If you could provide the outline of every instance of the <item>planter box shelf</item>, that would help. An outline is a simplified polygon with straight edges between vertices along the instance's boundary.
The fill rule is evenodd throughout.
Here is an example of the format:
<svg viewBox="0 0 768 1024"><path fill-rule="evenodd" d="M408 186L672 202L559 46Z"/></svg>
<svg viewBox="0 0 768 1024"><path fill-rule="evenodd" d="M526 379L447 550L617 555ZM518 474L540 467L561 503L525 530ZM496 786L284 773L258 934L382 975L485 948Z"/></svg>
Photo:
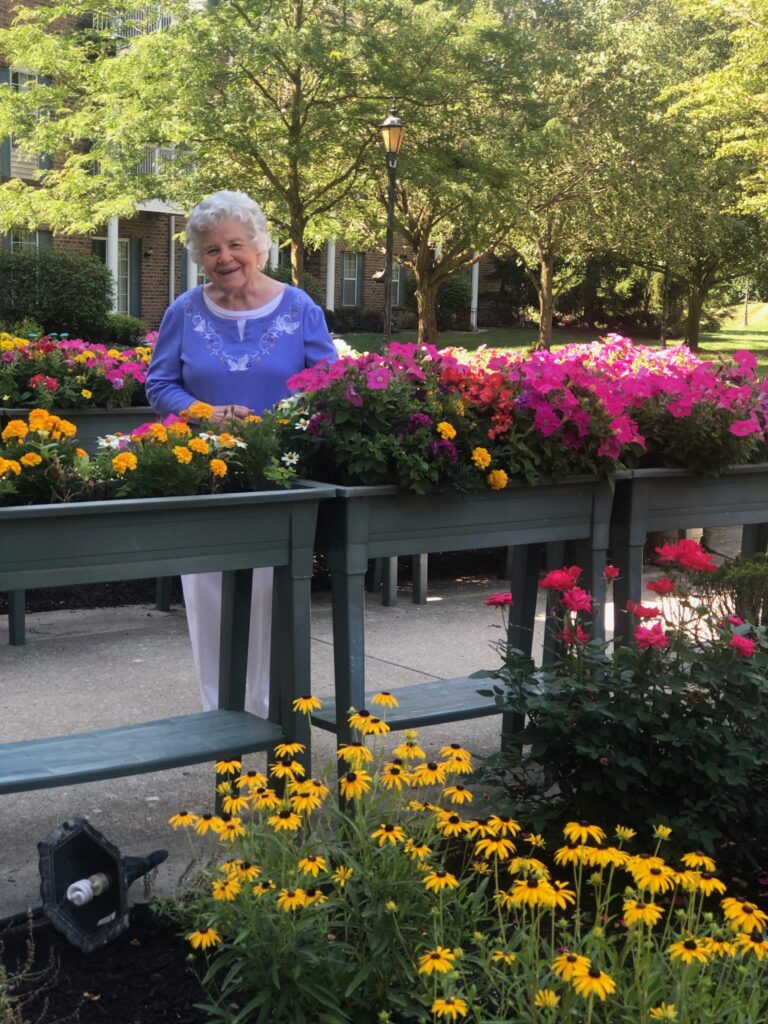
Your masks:
<svg viewBox="0 0 768 1024"><path fill-rule="evenodd" d="M586 567L598 601L602 601L603 575L608 538L612 491L609 482L591 477L576 477L562 483L537 486L513 485L499 493L413 495L392 486L336 487L336 498L321 503L316 550L326 557L332 588L335 694L335 706L312 716L316 726L336 732L339 742L348 741L350 733L346 718L349 707L366 707L364 610L365 606L364 579L369 559L419 552L426 553L487 547L514 547L510 581L516 604L510 609L509 640L515 647L531 652L541 546L580 540L587 549ZM464 720L498 712L494 702L477 694L483 681L461 677L394 689L402 706L386 720L397 727ZM505 715L502 734L515 729L515 721Z"/></svg>
<svg viewBox="0 0 768 1024"><path fill-rule="evenodd" d="M223 571L219 711L76 734L0 745L0 792L12 792L140 773L270 748L285 738L305 743L309 758L309 730L305 716L295 715L291 707L297 679L305 689L310 673L310 587L315 526L319 501L335 491L299 486L291 490L165 498L138 499L39 506L14 506L0 509L0 588L10 590L171 574ZM244 712L252 569L264 566L274 566L274 613L269 721Z"/></svg>

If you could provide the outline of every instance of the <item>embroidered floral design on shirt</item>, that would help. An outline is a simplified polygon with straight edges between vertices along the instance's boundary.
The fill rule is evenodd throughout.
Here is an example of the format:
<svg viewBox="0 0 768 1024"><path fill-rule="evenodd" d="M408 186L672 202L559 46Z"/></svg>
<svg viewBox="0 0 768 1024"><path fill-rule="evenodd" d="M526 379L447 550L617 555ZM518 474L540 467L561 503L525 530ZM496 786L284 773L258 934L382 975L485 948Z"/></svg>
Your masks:
<svg viewBox="0 0 768 1024"><path fill-rule="evenodd" d="M203 342L210 353L232 372L246 372L259 365L273 351L282 335L292 335L301 327L301 316L299 306L292 301L287 311L262 324L256 324L256 339L248 338L248 333L253 333L253 327L241 340L236 333L225 341L220 334L216 324L206 316L197 312L191 300L185 303L185 313L191 317L193 330L200 335Z"/></svg>

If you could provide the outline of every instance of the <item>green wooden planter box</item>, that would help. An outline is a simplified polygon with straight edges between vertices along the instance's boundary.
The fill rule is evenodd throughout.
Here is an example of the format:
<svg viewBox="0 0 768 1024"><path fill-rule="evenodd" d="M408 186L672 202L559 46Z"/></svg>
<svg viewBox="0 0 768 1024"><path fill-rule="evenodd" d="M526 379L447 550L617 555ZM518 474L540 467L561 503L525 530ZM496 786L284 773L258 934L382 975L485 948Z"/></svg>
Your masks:
<svg viewBox="0 0 768 1024"><path fill-rule="evenodd" d="M50 409L52 413L75 424L77 428L77 441L82 448L91 453L97 451L97 438L110 434L120 433L127 434L141 424L157 418L153 410L147 406L128 407L111 409ZM30 412L30 408L0 408L0 418L7 420L16 418L25 419Z"/></svg>
<svg viewBox="0 0 768 1024"><path fill-rule="evenodd" d="M152 409L146 406L109 409L51 409L52 413L72 422L77 426L77 439L80 446L90 453L97 452L97 438L110 434L120 433L127 434L141 424L156 418ZM8 593L9 623L9 642L16 647L26 643L25 618L25 591L15 590ZM168 611L170 604L171 577L162 577L157 579L157 608ZM0 409L0 425L11 419L26 419L30 408L4 408Z"/></svg>
<svg viewBox="0 0 768 1024"><path fill-rule="evenodd" d="M642 596L643 549L648 532L665 529L682 529L712 526L744 526L742 553L749 556L760 546L765 546L768 517L768 463L732 467L719 477L704 477L676 469L642 469L619 472L616 476L616 490L611 527L611 543L614 563L621 569L621 576L614 584L617 634L628 636L628 617L624 609L628 598L638 602Z"/></svg>
<svg viewBox="0 0 768 1024"><path fill-rule="evenodd" d="M309 677L309 616L314 534L319 501L334 491L299 486L291 490L170 498L155 498L0 508L0 588L14 590L36 587L223 570L219 710L92 733L0 745L0 793L41 788L138 773L269 748L284 738L298 736L308 745L308 728L304 716L294 716L291 706L297 679L305 691ZM262 566L275 566L275 615L269 722L243 711L250 611L251 569Z"/></svg>
<svg viewBox="0 0 768 1024"><path fill-rule="evenodd" d="M318 726L336 732L341 742L348 739L347 708L366 706L365 674L364 579L369 559L418 552L426 553L497 546L515 548L510 581L515 603L510 615L510 642L522 649L531 651L541 545L569 541L583 541L588 549L587 567L598 603L602 601L612 495L610 482L580 476L563 483L539 486L513 485L502 491L467 495L449 494L415 495L392 486L336 487L336 498L322 503L319 516L317 550L325 555L332 582L335 689L335 704L312 717ZM387 720L395 728L436 721L454 721L497 712L495 703L476 695L481 685L464 677L434 685L441 691L441 708L427 688L409 687L399 693L401 709L388 713Z"/></svg>

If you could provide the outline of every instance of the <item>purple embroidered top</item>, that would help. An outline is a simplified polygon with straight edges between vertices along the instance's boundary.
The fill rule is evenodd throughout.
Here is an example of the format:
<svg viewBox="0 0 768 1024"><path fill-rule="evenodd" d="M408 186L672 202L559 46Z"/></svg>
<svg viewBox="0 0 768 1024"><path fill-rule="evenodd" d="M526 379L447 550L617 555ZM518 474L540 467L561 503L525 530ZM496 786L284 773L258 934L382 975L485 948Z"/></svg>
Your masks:
<svg viewBox="0 0 768 1024"><path fill-rule="evenodd" d="M286 285L279 303L269 314L246 318L242 335L237 320L216 315L206 304L201 285L184 293L169 306L163 318L147 375L146 390L150 404L159 415L178 414L196 400L215 405L245 405L257 414L271 408L288 394L285 382L292 375L323 360L334 362L338 355L328 331L322 310L300 289Z"/></svg>

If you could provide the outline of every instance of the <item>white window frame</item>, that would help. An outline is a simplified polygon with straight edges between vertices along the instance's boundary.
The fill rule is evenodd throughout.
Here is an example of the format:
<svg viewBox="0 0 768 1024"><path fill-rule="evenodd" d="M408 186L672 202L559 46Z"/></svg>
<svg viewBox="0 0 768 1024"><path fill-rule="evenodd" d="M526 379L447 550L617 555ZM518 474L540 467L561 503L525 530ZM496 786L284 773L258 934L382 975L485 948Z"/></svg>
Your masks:
<svg viewBox="0 0 768 1024"><path fill-rule="evenodd" d="M33 177L40 166L40 158L38 154L24 152L16 144L12 136L10 142L11 177L28 178ZM21 92L33 84L37 84L39 80L38 74L17 68L10 68L10 87L15 92Z"/></svg>
<svg viewBox="0 0 768 1024"><path fill-rule="evenodd" d="M39 247L39 236L37 230L31 230L23 228L12 228L10 231L10 245L11 251L37 251Z"/></svg>
<svg viewBox="0 0 768 1024"><path fill-rule="evenodd" d="M118 275L115 283L116 293L116 305L115 312L123 314L129 314L129 309L131 289L130 243L128 238L118 238ZM106 236L94 236L96 241L106 241Z"/></svg>
<svg viewBox="0 0 768 1024"><path fill-rule="evenodd" d="M359 264L363 254L355 252L346 251L342 255L341 294L342 306L349 307L360 307L362 296L359 295L359 284L360 278L359 271ZM352 290L354 297L354 301L348 301L349 283L352 283ZM350 274L350 262L353 266L353 270Z"/></svg>

